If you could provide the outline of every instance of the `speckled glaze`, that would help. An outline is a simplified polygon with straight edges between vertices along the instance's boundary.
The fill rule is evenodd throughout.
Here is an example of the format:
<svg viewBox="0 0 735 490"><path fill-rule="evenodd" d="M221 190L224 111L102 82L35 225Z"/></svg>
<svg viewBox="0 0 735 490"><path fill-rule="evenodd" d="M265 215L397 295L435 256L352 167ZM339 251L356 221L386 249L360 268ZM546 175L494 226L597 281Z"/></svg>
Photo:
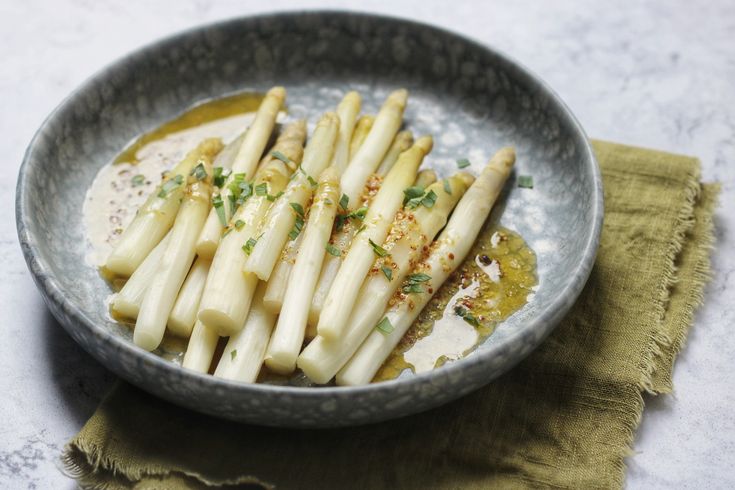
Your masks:
<svg viewBox="0 0 735 490"><path fill-rule="evenodd" d="M546 85L516 63L486 47L447 31L403 20L351 13L314 12L281 14L237 19L192 30L162 41L122 59L83 84L48 117L29 146L19 175L16 207L19 238L28 266L52 313L76 341L108 368L145 390L186 407L217 416L264 425L302 427L346 426L379 421L425 410L461 396L491 381L530 353L548 335L580 293L594 262L603 215L601 178L586 136L572 114ZM520 189L511 182L491 217L520 233L538 254L539 289L530 303L504 323L471 356L425 374L404 376L397 380L357 388L309 388L239 384L191 372L133 345L130 330L110 320L103 304L111 289L85 259L86 241L80 213L85 191L101 166L108 162L131 138L160 124L196 101L243 89L262 91L275 84L287 86L290 115L316 117L320 111L335 105L343 91L356 88L366 96L364 111L374 112L387 91L404 86L411 92L405 123L416 133L433 133L436 142L429 164L447 174L457 158L469 156L475 170L500 146L515 145L519 154L516 173L534 176L534 190Z"/></svg>

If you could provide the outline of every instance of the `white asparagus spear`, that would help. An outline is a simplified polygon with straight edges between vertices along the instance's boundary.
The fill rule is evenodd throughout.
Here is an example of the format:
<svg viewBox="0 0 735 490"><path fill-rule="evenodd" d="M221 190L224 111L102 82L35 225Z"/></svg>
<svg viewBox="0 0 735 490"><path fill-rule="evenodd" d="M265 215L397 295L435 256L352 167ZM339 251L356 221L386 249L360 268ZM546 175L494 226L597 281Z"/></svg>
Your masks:
<svg viewBox="0 0 735 490"><path fill-rule="evenodd" d="M430 169L426 169L420 171L417 175L417 177L413 185L419 187L426 188L437 181L437 176L434 170Z"/></svg>
<svg viewBox="0 0 735 490"><path fill-rule="evenodd" d="M390 147L387 151L383 159L375 171L379 175L385 176L395 163L402 152L405 151L412 146L414 142L413 133L407 129L399 132L395 137Z"/></svg>
<svg viewBox="0 0 735 490"><path fill-rule="evenodd" d="M339 181L337 169L330 167L321 174L317 193L311 209L303 240L290 276L278 322L269 344L265 361L266 365L274 372L284 374L291 373L295 368L296 359L303 343L311 298L317 281L326 249L334 251L328 243L331 233L339 197Z"/></svg>
<svg viewBox="0 0 735 490"><path fill-rule="evenodd" d="M251 383L255 382L262 365L271 332L276 321L276 315L269 312L264 306L262 301L265 290L266 283L260 282L257 287L245 325L243 329L229 338L220 360L213 374L217 377Z"/></svg>
<svg viewBox="0 0 735 490"><path fill-rule="evenodd" d="M212 158L200 158L202 173L189 178L194 181L188 185L178 214L171 230L171 237L162 258L158 269L142 301L133 336L135 344L144 349L151 351L157 348L163 337L168 318L178 293L195 256L196 240L206 219L210 205L212 162Z"/></svg>
<svg viewBox="0 0 735 490"><path fill-rule="evenodd" d="M371 332L352 358L336 376L337 385L359 385L369 383L423 308L448 277L465 259L507 179L515 160L515 151L511 148L502 148L490 161L476 181L468 190L458 204L446 227L436 241L428 258L417 267L416 272L427 274L431 278L424 283L423 292L410 294L403 300L389 308L381 321L384 328Z"/></svg>
<svg viewBox="0 0 735 490"><path fill-rule="evenodd" d="M264 295L263 302L266 308L271 312L275 314L280 313L291 273L298 251L300 248L305 232L301 232L295 240L290 240L284 248L278 261L270 277L267 282L267 287Z"/></svg>
<svg viewBox="0 0 735 490"><path fill-rule="evenodd" d="M284 156L292 165L288 164L270 155L256 173L254 189L267 189L266 193L256 191L236 212L217 250L208 275L199 308L198 318L210 329L224 337L233 334L241 329L245 322L258 279L252 274L243 274L242 268L259 234L263 219L271 205L269 197L280 192L286 185L293 166L301 161L306 130L305 122L300 121L286 127L274 146L273 153Z"/></svg>
<svg viewBox="0 0 735 490"><path fill-rule="evenodd" d="M180 337L187 338L190 336L197 318L197 314L206 279L208 274L211 261L198 257L194 262L186 277L182 285L168 319L167 326L169 331L173 334Z"/></svg>
<svg viewBox="0 0 735 490"><path fill-rule="evenodd" d="M129 319L136 319L145 293L149 285L157 270L164 253L170 237L170 231L149 254L131 276L119 292L115 294L111 305L113 312Z"/></svg>
<svg viewBox="0 0 735 490"><path fill-rule="evenodd" d="M318 176L331 161L339 125L339 119L335 113L327 113L320 119L304 152L304 158L301 167L297 170L281 196L277 198L265 217L262 233L245 264L243 271L255 274L259 279L267 281L288 239L294 239L292 232L298 234L303 224L304 211L312 195L316 181L313 176Z"/></svg>
<svg viewBox="0 0 735 490"><path fill-rule="evenodd" d="M337 114L340 120L339 132L330 166L335 168L340 177L349 163L349 147L355 125L356 116L360 109L361 99L357 92L352 91L346 94L337 108ZM280 312L292 267L295 261L296 252L300 246L303 235L301 232L297 239L288 242L268 281L268 287L264 296L264 304L271 312L276 313Z"/></svg>
<svg viewBox="0 0 735 490"><path fill-rule="evenodd" d="M339 118L339 134L335 145L334 154L332 159L331 166L335 167L340 176L347 167L350 160L350 144L355 126L357 115L360 111L361 103L361 98L358 92L352 91L346 94L337 107L336 112Z"/></svg>
<svg viewBox="0 0 735 490"><path fill-rule="evenodd" d="M403 191L414 182L418 169L424 157L432 148L432 137L421 137L412 148L400 154L399 159L389 173L367 212L363 222L364 230L356 234L334 280L324 303L317 327L318 334L330 341L335 341L344 333L349 315L355 303L361 285L367 274L387 235L396 212L401 208L404 195Z"/></svg>
<svg viewBox="0 0 735 490"><path fill-rule="evenodd" d="M347 333L335 342L329 342L318 336L306 347L299 357L298 365L310 379L319 384L326 384L350 358L378 322L398 287L419 261L425 249L445 224L450 213L474 178L467 173L460 173L443 181L430 185L425 192L433 192L437 197L434 205L429 208L421 205L414 210L407 207L397 214L384 248L391 255L377 259L361 288L358 301L349 316Z"/></svg>
<svg viewBox="0 0 735 490"><path fill-rule="evenodd" d="M174 223L186 185L186 180L191 172L199 163L201 159L211 160L223 147L221 140L213 138L204 140L167 174L163 182L157 187L139 210L130 225L126 228L106 262L106 268L114 274L125 276L130 276L150 252L160 241L169 230Z"/></svg>
<svg viewBox="0 0 735 490"><path fill-rule="evenodd" d="M375 116L371 115L363 115L358 118L350 141L349 154L349 162L353 159L359 149L362 145L373 126L375 121Z"/></svg>
<svg viewBox="0 0 735 490"><path fill-rule="evenodd" d="M389 148L402 123L402 118L406 103L408 94L405 89L395 90L390 94L381 108L376 118L372 128L342 176L340 183L341 192L349 197L348 208L351 212L360 207L360 199L367 179L378 167Z"/></svg>
<svg viewBox="0 0 735 490"><path fill-rule="evenodd" d="M237 174L243 174L243 180L247 181L252 178L273 130L277 116L283 105L287 93L283 87L274 87L268 91L260 105L253 122L246 132L241 145L233 161L230 175L219 193L226 204L231 193L228 187L234 180ZM228 223L232 213L230 207L225 205L219 215L216 209L210 210L206 223L197 241L197 255L212 260L226 223Z"/></svg>
<svg viewBox="0 0 735 490"><path fill-rule="evenodd" d="M207 328L202 322L197 321L192 331L182 364L183 367L203 373L207 373L212 362L217 345L220 337L215 332Z"/></svg>

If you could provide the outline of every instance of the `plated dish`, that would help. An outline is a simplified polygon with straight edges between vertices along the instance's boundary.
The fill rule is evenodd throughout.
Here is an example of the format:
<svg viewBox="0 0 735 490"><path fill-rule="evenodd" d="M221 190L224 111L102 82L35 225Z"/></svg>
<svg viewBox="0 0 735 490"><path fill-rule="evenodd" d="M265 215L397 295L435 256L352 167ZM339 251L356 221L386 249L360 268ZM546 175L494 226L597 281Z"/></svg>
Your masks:
<svg viewBox="0 0 735 490"><path fill-rule="evenodd" d="M259 424L306 427L329 427L374 422L425 410L475 390L523 359L546 337L576 299L592 269L603 216L601 178L588 141L573 115L543 82L516 63L485 46L435 27L380 16L332 12L299 12L236 19L189 31L152 45L117 62L84 83L48 117L29 146L19 175L17 198L18 234L28 265L52 313L73 338L104 365L137 386L180 405L225 418ZM91 261L87 227L84 221L85 196L101 170L138 136L151 133L200 100L217 100L232 93L265 93L278 82L288 90L287 122L308 118L313 129L320 115L334 110L344 93L355 90L362 95L362 114L377 114L390 92L404 86L411 95L402 118L416 138L430 133L436 138L428 161L441 179L463 169L477 176L496 150L508 145L516 148L515 172L500 195L486 226L515 231L535 253L538 286L532 299L504 321L466 357L425 372L413 373L397 358L384 363L386 381L357 386L301 387L292 382L244 383L181 368L172 361L183 349L166 341L153 353L135 345L131 327L110 316L108 298L116 291ZM533 191L516 186L518 175L533 176ZM456 160L465 157L473 164L458 170ZM185 156L179 153L169 163L171 167ZM246 127L248 122L241 119L235 126ZM151 173L151 189L158 182ZM395 380L390 370L402 372ZM136 206L148 197L145 191Z"/></svg>
<svg viewBox="0 0 735 490"><path fill-rule="evenodd" d="M398 366L420 373L467 355L494 330L494 326L525 304L536 288L535 255L512 230L489 230L484 224L516 161L514 148L502 148L475 176L466 170L471 164L467 158L457 158L455 172L440 179L430 165L433 136L416 137L402 123L409 97L405 88L390 92L376 115L360 115L362 96L356 91L347 92L332 111L319 116L309 136L305 119L276 121L287 102L284 87L274 87L265 94L254 113L246 114L258 95L244 94L201 104L163 125L180 130L166 132L163 127L141 136L99 173L85 200L85 217L103 274L121 288L109 299L112 316L131 324L135 344L149 351L158 350L166 336L187 343L176 360L185 368L232 380L309 384L360 385L402 374ZM531 176L520 176L518 184L532 191ZM390 356L392 369L380 369ZM247 130L241 121L249 115Z"/></svg>

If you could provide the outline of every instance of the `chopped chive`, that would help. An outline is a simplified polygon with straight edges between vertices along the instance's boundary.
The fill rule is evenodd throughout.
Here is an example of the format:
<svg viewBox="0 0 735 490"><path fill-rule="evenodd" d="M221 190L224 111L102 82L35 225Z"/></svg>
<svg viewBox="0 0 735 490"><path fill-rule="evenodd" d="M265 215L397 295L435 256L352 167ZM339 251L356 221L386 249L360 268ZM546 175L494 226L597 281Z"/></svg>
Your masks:
<svg viewBox="0 0 735 490"><path fill-rule="evenodd" d="M268 193L268 188L267 183L263 182L263 183L256 185L254 189L255 189L255 194L259 196L266 196Z"/></svg>
<svg viewBox="0 0 735 490"><path fill-rule="evenodd" d="M304 224L304 220L302 216L297 214L293 229L289 232L289 235L288 235L291 240L295 240L299 235L302 229Z"/></svg>
<svg viewBox="0 0 735 490"><path fill-rule="evenodd" d="M338 214L335 219L335 227L337 232L343 231L342 230L347 220L346 216L341 214Z"/></svg>
<svg viewBox="0 0 735 490"><path fill-rule="evenodd" d="M371 246L375 254L379 257L385 257L391 255L386 250L377 244L371 239L369 239L369 243Z"/></svg>
<svg viewBox="0 0 735 490"><path fill-rule="evenodd" d="M406 188L403 192L405 197L403 202L404 206L409 202L424 195L424 188L420 186L414 186Z"/></svg>
<svg viewBox="0 0 735 490"><path fill-rule="evenodd" d="M277 199L281 197L284 193L284 191L281 191L275 195L270 195L269 193L266 197L267 200L271 202L273 202Z"/></svg>
<svg viewBox="0 0 735 490"><path fill-rule="evenodd" d="M368 210L368 208L366 207L361 207L348 215L347 217L350 218L357 218L361 220L365 220L364 219Z"/></svg>
<svg viewBox="0 0 735 490"><path fill-rule="evenodd" d="M240 229L246 224L243 220L238 220L240 219L236 220L234 224L235 228L239 230Z"/></svg>
<svg viewBox="0 0 735 490"><path fill-rule="evenodd" d="M444 179L443 182L443 186L444 190L446 193L451 195L452 193L451 187L448 179Z"/></svg>
<svg viewBox="0 0 735 490"><path fill-rule="evenodd" d="M212 204L214 208L219 219L223 226L227 225L223 199L222 199L221 195L217 195L212 198Z"/></svg>
<svg viewBox="0 0 735 490"><path fill-rule="evenodd" d="M346 194L342 194L342 195L339 202L339 206L345 211L347 210L347 207L349 203L349 198Z"/></svg>
<svg viewBox="0 0 735 490"><path fill-rule="evenodd" d="M158 195L159 198L165 198L171 192L183 184L184 180L183 176L178 173L175 177L164 182Z"/></svg>
<svg viewBox="0 0 735 490"><path fill-rule="evenodd" d="M304 216L304 210L301 204L296 202L290 202L289 204L290 206L297 214L303 218Z"/></svg>
<svg viewBox="0 0 735 490"><path fill-rule="evenodd" d="M325 247L326 251L330 254L336 257L337 257L341 256L341 252L339 249L332 245L328 243Z"/></svg>
<svg viewBox="0 0 735 490"><path fill-rule="evenodd" d="M244 200L250 197L253 193L253 188L252 183L246 182L241 182L240 184L239 182L240 195L239 197Z"/></svg>
<svg viewBox="0 0 735 490"><path fill-rule="evenodd" d="M235 361L234 360L237 355L237 349L233 349L230 353L231 361Z"/></svg>
<svg viewBox="0 0 735 490"><path fill-rule="evenodd" d="M224 184L226 179L231 172L226 170L222 167L215 167L213 170L213 182L215 186L221 188Z"/></svg>
<svg viewBox="0 0 735 490"><path fill-rule="evenodd" d="M203 163L199 163L191 172L190 175L194 176L197 180L201 181L207 178L208 175L205 168Z"/></svg>
<svg viewBox="0 0 735 490"><path fill-rule="evenodd" d="M457 159L457 165L459 169L463 169L471 165L471 163L467 158Z"/></svg>
<svg viewBox="0 0 735 490"><path fill-rule="evenodd" d="M421 284L430 280L432 277L424 273L415 273L411 274L407 277L405 285L402 287L402 291L406 294L415 293L423 293L424 289Z"/></svg>
<svg viewBox="0 0 735 490"><path fill-rule="evenodd" d="M434 205L436 201L437 197L436 193L432 190L431 190L422 198L421 203L424 207L428 208L432 208Z"/></svg>
<svg viewBox="0 0 735 490"><path fill-rule="evenodd" d="M393 276L393 272L391 268L386 266L382 266L381 269L381 270L385 276L389 281L391 281Z"/></svg>
<svg viewBox="0 0 735 490"><path fill-rule="evenodd" d="M389 334L393 332L394 328L394 327L390 321L387 317L383 317L377 325L376 324L376 329L380 331L385 334Z"/></svg>
<svg viewBox="0 0 735 490"><path fill-rule="evenodd" d="M432 277L424 273L413 273L415 274L410 274L407 278L408 281L412 283L417 283L429 281Z"/></svg>
<svg viewBox="0 0 735 490"><path fill-rule="evenodd" d="M313 187L311 188L316 188L318 185L317 181L313 179L310 175L307 175L307 179L310 184Z"/></svg>
<svg viewBox="0 0 735 490"><path fill-rule="evenodd" d="M289 158L279 151L275 150L271 152L271 156L287 164L291 162Z"/></svg>
<svg viewBox="0 0 735 490"><path fill-rule="evenodd" d="M523 188L527 188L532 189L534 186L533 180L532 176L526 175L519 175L517 183L518 187Z"/></svg>
<svg viewBox="0 0 735 490"><path fill-rule="evenodd" d="M468 309L458 304L454 309L455 314L462 318L464 320L471 325L475 327L479 327L480 323L476 317L470 313Z"/></svg>
<svg viewBox="0 0 735 490"><path fill-rule="evenodd" d="M257 239L255 239L251 237L247 241L242 247L242 249L248 256L251 254L254 247L257 243Z"/></svg>
<svg viewBox="0 0 735 490"><path fill-rule="evenodd" d="M134 176L131 180L132 186L135 187L139 186L144 184L146 179L144 175L140 174Z"/></svg>

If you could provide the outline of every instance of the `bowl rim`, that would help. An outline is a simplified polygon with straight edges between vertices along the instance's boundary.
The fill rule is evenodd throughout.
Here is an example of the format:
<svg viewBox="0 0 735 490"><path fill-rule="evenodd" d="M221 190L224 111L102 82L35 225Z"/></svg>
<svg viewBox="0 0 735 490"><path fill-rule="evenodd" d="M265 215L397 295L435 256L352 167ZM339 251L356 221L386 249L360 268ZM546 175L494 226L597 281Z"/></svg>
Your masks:
<svg viewBox="0 0 735 490"><path fill-rule="evenodd" d="M109 344L132 358L139 358L170 374L192 377L203 383L230 390L234 389L257 394L284 394L299 398L319 397L350 394L359 395L429 382L439 375L455 375L475 364L482 364L495 355L504 345L513 343L527 331L542 331L534 350L567 313L581 292L593 267L601 234L604 212L602 178L598 163L586 133L578 120L560 96L541 78L513 57L479 40L443 27L398 16L347 10L322 9L306 10L301 9L239 16L193 26L153 41L113 60L87 78L62 100L42 122L28 145L20 167L16 188L15 210L17 234L29 270L45 299L54 303L75 320L72 327L56 317L65 329L86 328L101 342ZM99 326L76 304L67 297L37 245L37 237L31 234L29 224L31 215L25 204L31 170L29 162L46 129L60 111L83 95L89 87L103 80L119 65L130 63L155 53L160 48L175 44L186 38L208 30L225 28L246 22L276 20L295 16L335 16L365 18L373 21L397 23L412 28L428 29L488 52L545 91L559 107L568 124L582 136L583 144L579 149L590 163L592 176L592 228L577 266L570 275L564 288L558 291L553 301L520 329L510 332L501 343L495 343L466 357L432 370L407 377L359 386L302 387L239 382L215 377L208 374L186 369L145 350ZM523 358L519 358L503 367L503 371L507 371ZM105 368L111 369L98 358Z"/></svg>

